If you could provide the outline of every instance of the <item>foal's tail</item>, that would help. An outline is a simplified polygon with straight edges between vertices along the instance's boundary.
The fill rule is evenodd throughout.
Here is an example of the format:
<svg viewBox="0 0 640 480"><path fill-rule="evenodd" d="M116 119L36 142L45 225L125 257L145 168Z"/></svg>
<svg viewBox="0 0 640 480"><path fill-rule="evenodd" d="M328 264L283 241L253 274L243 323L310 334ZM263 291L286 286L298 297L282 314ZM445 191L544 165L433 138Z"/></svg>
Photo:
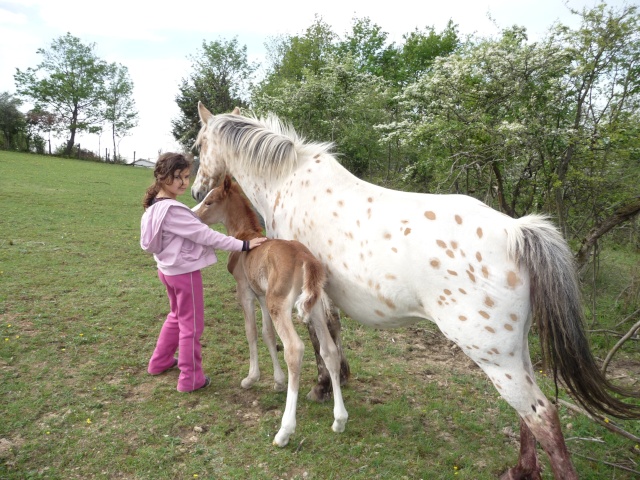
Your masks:
<svg viewBox="0 0 640 480"><path fill-rule="evenodd" d="M581 296L572 254L567 244L553 225L542 216L531 215L519 219L514 229L509 232L509 255L529 270L533 319L537 323L544 360L551 362L556 380L558 373L569 391L586 410L593 414L600 412L616 417L626 419L640 418L640 405L626 403L613 396L611 393L640 399L640 392L631 391L612 384L597 365L590 350L584 327L585 319L581 302Z"/></svg>
<svg viewBox="0 0 640 480"><path fill-rule="evenodd" d="M298 314L306 323L313 307L321 297L326 280L326 276L323 266L310 254L303 259L302 268L303 283L301 293L295 303Z"/></svg>

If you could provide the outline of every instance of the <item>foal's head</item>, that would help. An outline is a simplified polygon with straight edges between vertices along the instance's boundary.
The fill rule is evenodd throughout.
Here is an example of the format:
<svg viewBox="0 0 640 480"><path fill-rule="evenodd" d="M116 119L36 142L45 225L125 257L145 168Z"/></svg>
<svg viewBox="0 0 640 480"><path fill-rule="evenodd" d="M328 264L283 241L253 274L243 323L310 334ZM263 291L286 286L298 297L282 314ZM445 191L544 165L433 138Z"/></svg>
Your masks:
<svg viewBox="0 0 640 480"><path fill-rule="evenodd" d="M203 223L210 225L217 223L223 223L231 235L231 229L236 233L240 231L246 232L251 231L261 232L262 228L258 218L249 201L244 195L237 183L232 181L230 176L226 175L222 184L209 192L205 198L194 210Z"/></svg>

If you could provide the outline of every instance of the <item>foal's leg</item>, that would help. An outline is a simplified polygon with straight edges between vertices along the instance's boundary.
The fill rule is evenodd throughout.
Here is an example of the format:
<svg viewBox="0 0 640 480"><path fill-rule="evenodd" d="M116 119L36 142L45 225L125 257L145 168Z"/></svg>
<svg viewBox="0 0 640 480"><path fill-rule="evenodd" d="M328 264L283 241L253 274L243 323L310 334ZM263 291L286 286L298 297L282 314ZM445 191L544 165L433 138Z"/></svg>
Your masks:
<svg viewBox="0 0 640 480"><path fill-rule="evenodd" d="M245 324L245 331L249 347L250 363L248 376L241 381L241 386L246 389L251 388L260 378L260 371L258 361L257 332L255 313L255 307L254 303L255 297L253 293L246 284L244 286L241 280L237 279L237 297L244 314Z"/></svg>
<svg viewBox="0 0 640 480"><path fill-rule="evenodd" d="M318 382L307 395L307 399L318 402L322 402L330 398L332 393L331 383L331 377L320 352L320 345L313 322L307 322L307 326L309 334L314 350L318 372ZM341 339L341 327L339 310L333 304L329 308L330 300L325 295L322 302L327 303L323 306L330 314L326 315L326 324L329 333L337 349L340 361L340 385L345 385L350 375L350 369L342 348Z"/></svg>
<svg viewBox="0 0 640 480"><path fill-rule="evenodd" d="M284 356L288 369L288 384L285 410L282 417L281 428L275 436L273 442L275 446L283 447L287 445L291 435L295 432L296 424L296 412L300 378L304 349L304 344L298 335L292 322L291 313L293 302L280 298L274 299L270 297L266 301L276 330L283 344Z"/></svg>
<svg viewBox="0 0 640 480"><path fill-rule="evenodd" d="M262 314L262 333L263 339L268 349L273 366L274 390L280 392L286 390L285 375L280 365L278 358L276 337L271 316L265 302L264 297L259 297L258 299L260 303Z"/></svg>

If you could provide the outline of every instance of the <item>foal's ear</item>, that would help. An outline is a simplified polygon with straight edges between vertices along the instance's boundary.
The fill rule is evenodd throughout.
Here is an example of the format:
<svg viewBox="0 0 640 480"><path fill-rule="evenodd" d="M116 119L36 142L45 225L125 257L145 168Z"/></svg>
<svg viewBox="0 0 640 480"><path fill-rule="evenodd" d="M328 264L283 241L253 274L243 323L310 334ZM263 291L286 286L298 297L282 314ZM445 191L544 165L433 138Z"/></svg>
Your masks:
<svg viewBox="0 0 640 480"><path fill-rule="evenodd" d="M201 101L198 101L198 111L200 119L203 124L206 124L208 120L212 115L210 111L203 105Z"/></svg>
<svg viewBox="0 0 640 480"><path fill-rule="evenodd" d="M229 191L231 188L232 182L231 177L230 175L226 175L224 181L224 189L225 193Z"/></svg>

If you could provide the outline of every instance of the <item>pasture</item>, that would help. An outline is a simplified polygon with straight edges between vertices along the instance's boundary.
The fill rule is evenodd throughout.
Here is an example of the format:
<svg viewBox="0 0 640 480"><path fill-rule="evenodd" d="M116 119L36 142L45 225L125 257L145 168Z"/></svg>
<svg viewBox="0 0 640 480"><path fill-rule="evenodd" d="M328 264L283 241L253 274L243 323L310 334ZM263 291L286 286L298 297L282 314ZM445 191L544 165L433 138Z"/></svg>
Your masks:
<svg viewBox="0 0 640 480"><path fill-rule="evenodd" d="M142 194L153 178L152 170L0 151L0 456L0 478L205 479L493 479L518 460L518 419L477 366L426 322L411 328L384 331L367 328L343 318L343 344L353 377L342 390L349 418L344 434L332 433L332 402L314 404L303 398L315 382L315 359L304 326L297 326L305 347L296 432L283 450L270 443L279 428L286 392L274 392L267 349L259 340L262 379L249 391L239 387L248 369L248 353L241 310L237 304L233 279L226 269L226 252L219 252L219 263L203 271L206 304L203 355L205 372L213 378L211 387L188 395L176 392L177 371L151 378L145 368L169 305L157 276L154 260L138 246ZM582 479L632 479L638 474L611 465L640 471L640 446L563 407L559 407L562 425L576 467ZM638 269L638 253L610 250L602 260L600 276L615 279L620 270ZM640 355L636 342L619 353L609 371L617 375L639 375ZM620 288L613 280L601 286L602 312L615 309ZM538 381L549 398L554 398L554 385L537 364ZM617 339L597 338L596 356L602 358ZM640 437L640 422L619 422L624 429ZM538 357L535 338L532 334L533 361ZM192 207L196 202L186 196L179 199ZM547 466L543 478L552 478Z"/></svg>

